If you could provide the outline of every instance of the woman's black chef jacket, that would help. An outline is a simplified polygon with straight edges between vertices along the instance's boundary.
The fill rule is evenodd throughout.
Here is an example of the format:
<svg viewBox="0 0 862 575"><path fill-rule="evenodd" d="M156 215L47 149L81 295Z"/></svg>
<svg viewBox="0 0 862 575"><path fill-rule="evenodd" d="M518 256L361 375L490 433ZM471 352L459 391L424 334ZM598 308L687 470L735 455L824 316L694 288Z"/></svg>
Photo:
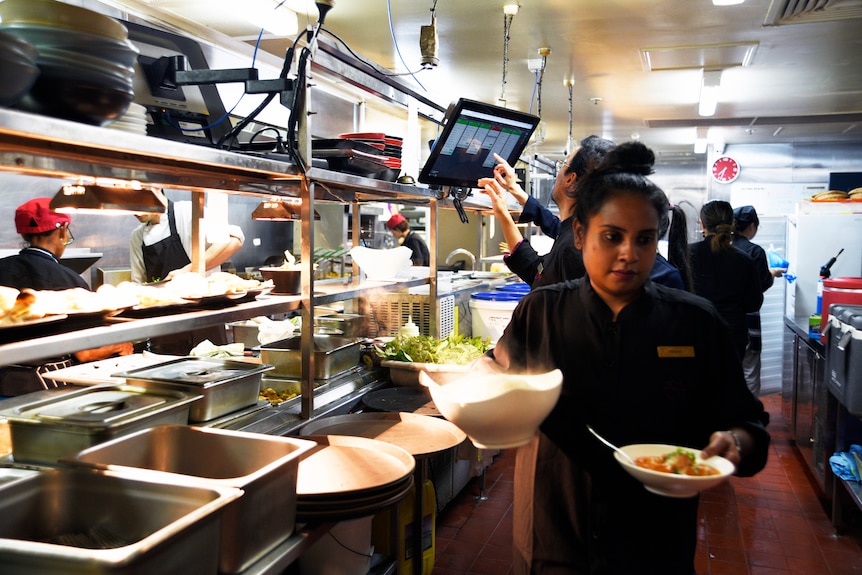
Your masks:
<svg viewBox="0 0 862 575"><path fill-rule="evenodd" d="M80 275L58 261L54 255L43 249L35 247L28 247L21 250L19 254L0 259L0 284L20 290L27 288L38 290L59 290L79 287L89 289L88 285Z"/></svg>
<svg viewBox="0 0 862 575"><path fill-rule="evenodd" d="M587 423L616 444L663 443L701 448L707 446L711 432L742 425L752 433L757 446L738 473L751 476L765 465L769 440L765 427L769 417L758 400L748 391L729 331L710 303L689 293L646 282L643 296L623 309L615 322L610 310L592 289L586 278L534 290L521 301L493 354L513 371L543 372L558 367L565 375L560 401L542 424L535 461L515 466L515 545L526 536L532 552L520 550L538 573L645 574L692 574L696 540L697 498L677 499L654 495L626 473L614 460L611 451L587 434ZM519 498L533 502L533 512L519 513ZM568 567L560 572L550 568L555 565Z"/></svg>
<svg viewBox="0 0 862 575"><path fill-rule="evenodd" d="M582 277L585 273L582 254L574 245L574 237L573 226L574 215L561 222L559 233L548 253L541 257L527 241L521 241L513 252L503 259L509 269L532 287L550 284Z"/></svg>

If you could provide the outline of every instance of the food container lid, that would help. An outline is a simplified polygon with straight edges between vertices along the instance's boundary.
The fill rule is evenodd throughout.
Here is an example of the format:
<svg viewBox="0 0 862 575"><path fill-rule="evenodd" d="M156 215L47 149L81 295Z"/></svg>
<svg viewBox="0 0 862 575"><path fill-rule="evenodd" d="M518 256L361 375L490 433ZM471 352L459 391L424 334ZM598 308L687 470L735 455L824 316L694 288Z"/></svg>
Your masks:
<svg viewBox="0 0 862 575"><path fill-rule="evenodd" d="M176 383L206 387L224 383L274 369L273 365L259 364L216 358L185 357L154 365L123 372L112 374L112 377L118 377L133 381L142 381L168 383Z"/></svg>
<svg viewBox="0 0 862 575"><path fill-rule="evenodd" d="M40 396L33 402L24 404L0 413L11 421L60 426L95 428L99 429L120 427L154 415L161 412L180 408L200 399L200 395L164 389L155 389L123 385L106 384L93 386L63 394L51 394L47 397Z"/></svg>
<svg viewBox="0 0 862 575"><path fill-rule="evenodd" d="M515 282L494 288L498 291L512 293L528 293L531 289L528 283L522 282Z"/></svg>
<svg viewBox="0 0 862 575"><path fill-rule="evenodd" d="M498 291L494 292L479 292L471 294L471 299L490 301L518 301L526 294Z"/></svg>
<svg viewBox="0 0 862 575"><path fill-rule="evenodd" d="M836 277L832 278L824 278L823 281L824 287L841 289L856 290L862 290L862 277Z"/></svg>

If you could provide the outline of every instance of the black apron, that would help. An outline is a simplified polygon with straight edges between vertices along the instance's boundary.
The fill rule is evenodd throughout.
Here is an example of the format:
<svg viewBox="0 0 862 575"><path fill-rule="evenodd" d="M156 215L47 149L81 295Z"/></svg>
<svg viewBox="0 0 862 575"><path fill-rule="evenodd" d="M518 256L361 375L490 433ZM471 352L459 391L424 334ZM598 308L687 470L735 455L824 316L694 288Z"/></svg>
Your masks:
<svg viewBox="0 0 862 575"><path fill-rule="evenodd" d="M142 252L147 282L161 281L165 279L170 272L183 267L191 263L177 231L175 217L173 201L169 200L167 208L170 235L162 240L151 245L142 245Z"/></svg>
<svg viewBox="0 0 862 575"><path fill-rule="evenodd" d="M173 202L168 200L167 213L170 231L170 235L164 239L149 246L143 244L142 251L147 281L160 281L165 279L170 272L188 265L190 261L177 230ZM214 345L223 345L227 343L227 339L224 326L216 326L149 339L149 351L161 354L186 355L198 344L208 338Z"/></svg>

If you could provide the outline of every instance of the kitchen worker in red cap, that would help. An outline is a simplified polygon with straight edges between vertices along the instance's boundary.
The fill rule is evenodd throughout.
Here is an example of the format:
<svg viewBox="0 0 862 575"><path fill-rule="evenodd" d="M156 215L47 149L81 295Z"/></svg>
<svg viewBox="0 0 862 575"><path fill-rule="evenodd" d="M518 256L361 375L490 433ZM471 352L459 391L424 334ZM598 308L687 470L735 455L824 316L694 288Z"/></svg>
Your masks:
<svg viewBox="0 0 862 575"><path fill-rule="evenodd" d="M26 245L18 254L0 260L0 284L20 290L26 288L41 290L59 290L79 287L89 289L83 277L59 262L65 250L74 240L70 227L71 219L68 214L55 212L49 208L50 198L43 197L29 200L17 208L15 214L16 231L22 236Z"/></svg>
<svg viewBox="0 0 862 575"><path fill-rule="evenodd" d="M22 236L26 244L19 254L0 259L0 284L20 290L27 288L35 290L62 290L74 288L90 289L82 277L59 261L68 245L75 241L70 229L71 219L69 215L52 211L49 206L50 198L43 197L30 200L17 208L15 214L16 231ZM123 342L77 352L71 355L47 359L38 364L19 364L0 367L0 396L6 397L19 395L57 386L48 382L43 376L45 372L69 367L75 364L106 358L115 355L127 355L133 352L132 343Z"/></svg>
<svg viewBox="0 0 862 575"><path fill-rule="evenodd" d="M407 219L401 213L396 213L387 221L386 226L396 238L400 244L411 249L412 253L411 259L414 266L426 266L430 265L430 255L428 247L422 238L415 232L410 229Z"/></svg>

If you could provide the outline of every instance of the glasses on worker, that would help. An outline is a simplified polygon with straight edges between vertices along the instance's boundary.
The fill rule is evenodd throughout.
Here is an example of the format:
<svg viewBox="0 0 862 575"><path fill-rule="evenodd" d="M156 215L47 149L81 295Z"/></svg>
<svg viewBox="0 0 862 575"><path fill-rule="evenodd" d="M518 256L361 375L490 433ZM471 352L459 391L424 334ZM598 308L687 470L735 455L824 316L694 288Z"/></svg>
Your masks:
<svg viewBox="0 0 862 575"><path fill-rule="evenodd" d="M75 240L75 239L72 233L69 225L67 223L66 228L67 238L64 243L64 246L68 246L72 244Z"/></svg>
<svg viewBox="0 0 862 575"><path fill-rule="evenodd" d="M558 172L562 171L563 167L568 168L566 169L571 169L571 166L565 161L557 161L555 165L556 169L557 173Z"/></svg>

